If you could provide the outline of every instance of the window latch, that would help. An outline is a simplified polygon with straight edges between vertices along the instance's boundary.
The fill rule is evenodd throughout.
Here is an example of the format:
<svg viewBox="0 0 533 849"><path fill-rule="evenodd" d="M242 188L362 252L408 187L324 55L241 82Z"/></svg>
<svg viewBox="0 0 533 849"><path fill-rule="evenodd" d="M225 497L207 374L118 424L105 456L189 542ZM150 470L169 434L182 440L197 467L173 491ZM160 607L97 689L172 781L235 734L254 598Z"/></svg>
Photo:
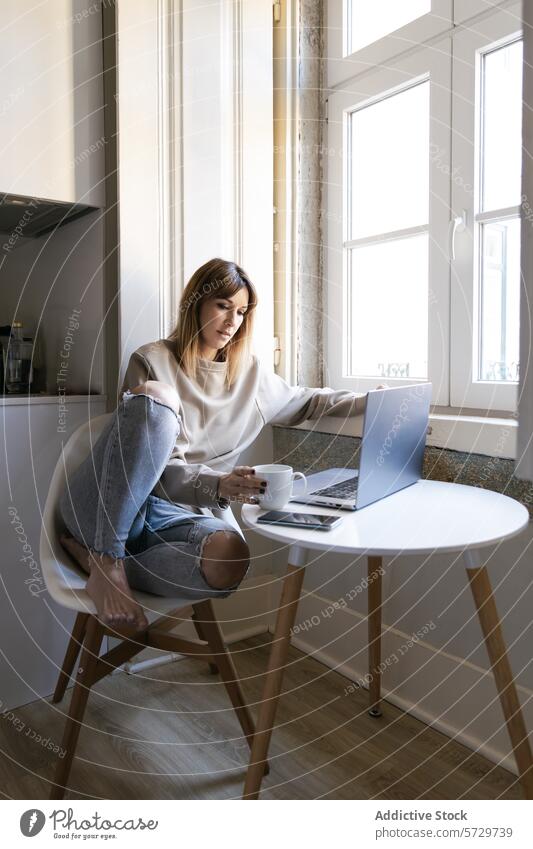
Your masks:
<svg viewBox="0 0 533 849"><path fill-rule="evenodd" d="M462 215L452 217L449 227L449 251L452 262L456 259L455 247L456 232L462 232L466 230L467 213L466 209L462 209Z"/></svg>
<svg viewBox="0 0 533 849"><path fill-rule="evenodd" d="M279 366L281 359L282 348L281 347L281 341L279 336L274 336L273 341L273 351L274 365L275 367Z"/></svg>

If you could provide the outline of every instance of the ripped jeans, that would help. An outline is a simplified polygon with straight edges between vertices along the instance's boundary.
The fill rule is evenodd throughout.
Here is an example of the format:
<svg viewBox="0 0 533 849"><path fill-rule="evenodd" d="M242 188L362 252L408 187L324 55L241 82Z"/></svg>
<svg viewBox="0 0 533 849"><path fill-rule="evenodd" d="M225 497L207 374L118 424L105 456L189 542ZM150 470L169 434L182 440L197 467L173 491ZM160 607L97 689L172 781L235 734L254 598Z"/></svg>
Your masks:
<svg viewBox="0 0 533 849"><path fill-rule="evenodd" d="M130 587L157 595L189 599L193 602L208 597L226 597L236 590L240 583L221 590L211 587L204 578L200 566L203 546L208 537L217 531L238 534L236 529L221 519L193 512L151 494L162 474L173 450L181 419L171 407L147 394L133 394L128 390L87 457L75 471L69 474L59 504L62 519L71 535L86 547L96 552L109 554L122 559Z"/></svg>

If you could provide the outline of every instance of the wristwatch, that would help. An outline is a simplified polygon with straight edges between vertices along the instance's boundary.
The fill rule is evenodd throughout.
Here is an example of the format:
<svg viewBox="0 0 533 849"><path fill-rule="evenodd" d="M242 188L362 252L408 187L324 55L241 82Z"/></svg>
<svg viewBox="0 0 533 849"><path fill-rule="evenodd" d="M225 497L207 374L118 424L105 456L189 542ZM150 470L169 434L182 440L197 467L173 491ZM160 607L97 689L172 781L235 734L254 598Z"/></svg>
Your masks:
<svg viewBox="0 0 533 849"><path fill-rule="evenodd" d="M228 508L230 504L230 500L227 498L219 495L220 483L221 477L218 480L217 486L216 501L218 506L222 509Z"/></svg>

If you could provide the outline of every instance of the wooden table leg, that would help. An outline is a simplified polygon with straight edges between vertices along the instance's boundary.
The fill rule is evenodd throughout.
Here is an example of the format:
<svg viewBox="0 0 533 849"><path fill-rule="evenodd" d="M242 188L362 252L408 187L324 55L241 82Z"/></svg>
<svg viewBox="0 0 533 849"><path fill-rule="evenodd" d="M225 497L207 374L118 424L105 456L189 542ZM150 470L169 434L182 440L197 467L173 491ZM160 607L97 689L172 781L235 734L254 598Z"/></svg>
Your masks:
<svg viewBox="0 0 533 849"><path fill-rule="evenodd" d="M533 800L533 759L509 660L489 576L486 567L480 566L478 552L465 552L466 570L484 637L487 650L514 753L524 797Z"/></svg>
<svg viewBox="0 0 533 849"><path fill-rule="evenodd" d="M56 771L49 798L52 800L63 799L73 760L77 743L83 720L84 713L98 660L104 629L102 625L95 616L91 616L87 624L77 677L73 690L62 742L62 747L65 753L63 759L57 764Z"/></svg>
<svg viewBox="0 0 533 849"><path fill-rule="evenodd" d="M307 552L299 546L291 546L287 573L284 579L277 616L274 636L270 653L256 728L252 744L250 761L246 776L243 798L251 800L258 798L262 781L280 693L283 675L290 644L290 632L294 624L304 575Z"/></svg>
<svg viewBox="0 0 533 849"><path fill-rule="evenodd" d="M381 695L381 672L380 668L381 658L381 634L382 626L381 622L382 602L382 557L369 556L368 561L368 646L369 668L369 715L373 717L381 717L382 713L380 705Z"/></svg>
<svg viewBox="0 0 533 849"><path fill-rule="evenodd" d="M53 704L61 701L64 695L81 648L84 639L86 627L90 614L78 612L69 641L63 663L52 699Z"/></svg>

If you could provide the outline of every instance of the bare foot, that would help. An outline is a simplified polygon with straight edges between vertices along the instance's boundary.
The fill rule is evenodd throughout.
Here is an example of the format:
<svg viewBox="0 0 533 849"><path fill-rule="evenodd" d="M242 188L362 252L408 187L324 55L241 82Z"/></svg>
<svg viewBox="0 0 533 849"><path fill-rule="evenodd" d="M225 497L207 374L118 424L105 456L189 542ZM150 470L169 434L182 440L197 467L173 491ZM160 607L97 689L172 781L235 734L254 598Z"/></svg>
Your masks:
<svg viewBox="0 0 533 849"><path fill-rule="evenodd" d="M96 606L98 616L103 623L112 627L129 626L134 626L137 631L147 628L149 623L141 607L133 598L125 573L123 561L112 556L92 552L72 537L64 534L59 537L62 545L89 575L86 586L87 591Z"/></svg>

